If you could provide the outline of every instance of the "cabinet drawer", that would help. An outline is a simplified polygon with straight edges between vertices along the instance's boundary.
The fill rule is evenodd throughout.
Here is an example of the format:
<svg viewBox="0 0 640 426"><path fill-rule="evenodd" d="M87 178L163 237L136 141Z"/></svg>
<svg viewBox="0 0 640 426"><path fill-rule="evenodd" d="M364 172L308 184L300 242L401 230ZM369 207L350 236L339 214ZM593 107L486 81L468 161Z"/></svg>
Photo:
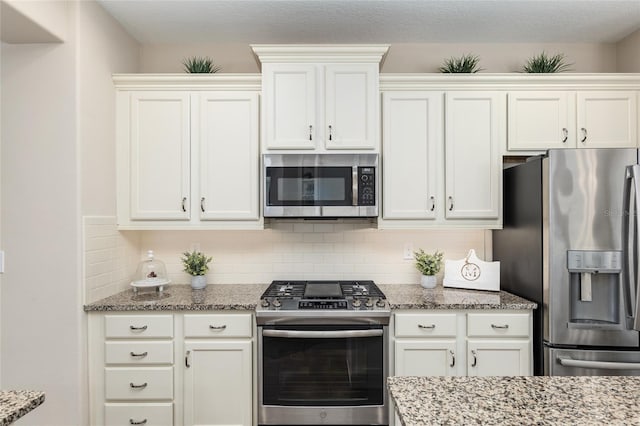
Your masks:
<svg viewBox="0 0 640 426"><path fill-rule="evenodd" d="M131 341L107 341L105 344L105 364L173 364L173 342L169 341L152 342L148 341L137 342Z"/></svg>
<svg viewBox="0 0 640 426"><path fill-rule="evenodd" d="M133 367L131 368L105 368L105 398L111 400L135 400L158 399L173 399L173 367L151 367L139 368Z"/></svg>
<svg viewBox="0 0 640 426"><path fill-rule="evenodd" d="M469 337L496 337L501 336L516 337L529 337L529 314L480 314L470 313L467 317L467 332Z"/></svg>
<svg viewBox="0 0 640 426"><path fill-rule="evenodd" d="M106 338L154 338L173 337L173 315L107 315L105 318L105 334Z"/></svg>
<svg viewBox="0 0 640 426"><path fill-rule="evenodd" d="M221 314L219 315L185 315L184 320L184 331L185 337L252 337L252 327L251 314Z"/></svg>
<svg viewBox="0 0 640 426"><path fill-rule="evenodd" d="M420 313L416 314L395 314L395 337L424 337L435 336L439 337L446 336L456 336L457 332L457 318L456 314L424 314Z"/></svg>
<svg viewBox="0 0 640 426"><path fill-rule="evenodd" d="M173 425L173 403L146 403L124 404L107 403L105 406L105 426L112 426L135 425L137 424L148 426L169 426Z"/></svg>

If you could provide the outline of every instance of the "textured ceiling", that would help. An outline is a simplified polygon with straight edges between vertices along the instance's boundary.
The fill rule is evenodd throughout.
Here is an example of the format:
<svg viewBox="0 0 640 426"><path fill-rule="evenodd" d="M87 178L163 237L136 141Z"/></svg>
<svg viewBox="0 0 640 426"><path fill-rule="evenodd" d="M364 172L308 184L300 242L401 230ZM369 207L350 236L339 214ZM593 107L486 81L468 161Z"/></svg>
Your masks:
<svg viewBox="0 0 640 426"><path fill-rule="evenodd" d="M616 42L640 28L640 0L587 0L444 0L195 0L98 0L108 12L120 22L133 37L143 44L164 43L204 43L217 42L270 43L432 43L463 42L486 43L513 42L560 42L609 43Z"/></svg>

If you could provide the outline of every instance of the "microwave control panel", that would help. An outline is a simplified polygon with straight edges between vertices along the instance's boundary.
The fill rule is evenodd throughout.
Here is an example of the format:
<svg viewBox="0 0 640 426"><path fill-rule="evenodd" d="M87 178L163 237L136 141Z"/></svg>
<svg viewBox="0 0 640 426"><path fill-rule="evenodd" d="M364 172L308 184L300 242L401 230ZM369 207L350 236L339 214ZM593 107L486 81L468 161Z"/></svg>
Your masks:
<svg viewBox="0 0 640 426"><path fill-rule="evenodd" d="M375 167L358 167L358 205L365 206L375 206L376 190Z"/></svg>

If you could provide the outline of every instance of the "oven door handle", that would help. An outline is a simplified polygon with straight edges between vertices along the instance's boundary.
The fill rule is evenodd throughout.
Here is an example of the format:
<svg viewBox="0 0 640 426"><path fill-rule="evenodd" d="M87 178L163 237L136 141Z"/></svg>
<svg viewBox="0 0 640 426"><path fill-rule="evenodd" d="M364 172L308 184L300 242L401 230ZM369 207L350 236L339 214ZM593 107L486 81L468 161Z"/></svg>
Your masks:
<svg viewBox="0 0 640 426"><path fill-rule="evenodd" d="M383 329L355 330L322 331L310 331L288 330L278 330L266 329L262 331L262 335L268 337L295 338L348 338L371 337L376 337L383 336Z"/></svg>
<svg viewBox="0 0 640 426"><path fill-rule="evenodd" d="M640 369L640 363L626 362L597 361L580 360L576 360L569 357L557 356L558 362L563 366L569 367L597 369L618 370L636 370Z"/></svg>

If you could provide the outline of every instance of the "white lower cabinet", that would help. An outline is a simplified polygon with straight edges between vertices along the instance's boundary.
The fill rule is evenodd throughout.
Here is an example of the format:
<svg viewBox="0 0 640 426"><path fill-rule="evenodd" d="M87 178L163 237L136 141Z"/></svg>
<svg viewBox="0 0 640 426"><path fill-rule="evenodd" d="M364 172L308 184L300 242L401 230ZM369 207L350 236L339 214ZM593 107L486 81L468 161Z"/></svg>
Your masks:
<svg viewBox="0 0 640 426"><path fill-rule="evenodd" d="M532 311L488 311L482 314L475 311L399 311L394 314L394 376L447 376L451 375L472 376L511 376L532 374Z"/></svg>
<svg viewBox="0 0 640 426"><path fill-rule="evenodd" d="M169 426L173 425L173 403L141 403L137 404L123 403L106 403L104 407L105 415L105 424L109 426L134 425L163 426Z"/></svg>

